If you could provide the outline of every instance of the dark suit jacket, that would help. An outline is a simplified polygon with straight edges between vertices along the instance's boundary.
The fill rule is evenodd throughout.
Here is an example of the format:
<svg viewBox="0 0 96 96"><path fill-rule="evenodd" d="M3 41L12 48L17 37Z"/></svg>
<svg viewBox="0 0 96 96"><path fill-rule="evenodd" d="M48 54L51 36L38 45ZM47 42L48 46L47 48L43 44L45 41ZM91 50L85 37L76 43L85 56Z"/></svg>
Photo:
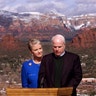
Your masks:
<svg viewBox="0 0 96 96"><path fill-rule="evenodd" d="M74 91L73 93L75 94L77 92L75 92L77 87L79 84L82 78L82 70L79 56L73 53L72 53L65 51L65 53L63 57L63 66L61 72L62 72L61 75L61 79L60 77L61 81L61 87L73 87ZM40 88L41 84L42 78L44 78L43 87L47 88L51 88L54 87L54 69L55 71L54 56L55 56L54 53L50 53L52 54L45 55L42 60L41 62L39 74L38 80L39 86ZM77 95L72 95L75 96Z"/></svg>

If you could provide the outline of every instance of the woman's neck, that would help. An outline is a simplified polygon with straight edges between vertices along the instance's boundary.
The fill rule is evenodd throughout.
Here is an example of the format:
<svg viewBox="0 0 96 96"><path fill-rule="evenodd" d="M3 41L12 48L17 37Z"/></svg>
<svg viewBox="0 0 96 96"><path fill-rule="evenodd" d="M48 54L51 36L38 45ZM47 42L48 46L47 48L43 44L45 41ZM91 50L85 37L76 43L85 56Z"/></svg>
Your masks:
<svg viewBox="0 0 96 96"><path fill-rule="evenodd" d="M33 58L33 62L37 64L40 64L41 63L41 59L43 58Z"/></svg>

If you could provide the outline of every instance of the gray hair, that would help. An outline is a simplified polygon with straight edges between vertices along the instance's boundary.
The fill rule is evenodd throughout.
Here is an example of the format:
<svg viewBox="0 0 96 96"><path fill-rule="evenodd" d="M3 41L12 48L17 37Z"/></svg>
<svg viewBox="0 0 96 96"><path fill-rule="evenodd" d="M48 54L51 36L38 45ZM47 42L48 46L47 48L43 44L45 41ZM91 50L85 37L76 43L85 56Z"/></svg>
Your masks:
<svg viewBox="0 0 96 96"><path fill-rule="evenodd" d="M52 37L51 42L55 41L54 40L54 39L58 39L56 38L61 39L65 44L65 37L63 36L64 35L58 34Z"/></svg>

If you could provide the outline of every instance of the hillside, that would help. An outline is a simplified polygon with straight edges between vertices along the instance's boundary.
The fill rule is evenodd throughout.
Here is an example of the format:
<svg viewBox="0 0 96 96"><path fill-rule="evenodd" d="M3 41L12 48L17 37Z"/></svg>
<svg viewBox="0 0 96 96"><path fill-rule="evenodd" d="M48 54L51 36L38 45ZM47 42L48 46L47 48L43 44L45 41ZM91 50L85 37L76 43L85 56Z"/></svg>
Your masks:
<svg viewBox="0 0 96 96"><path fill-rule="evenodd" d="M76 53L80 56L81 63L83 71L83 77L88 78L96 78L96 41L96 28L95 24L96 20L96 16L94 15L85 15L67 18L66 16L61 16L57 14L46 14L34 13L36 14L30 13L24 13L20 14L18 13L2 12L2 15L0 12L0 91L1 89L0 93L2 90L4 91L6 87L21 87L21 77L20 77L22 62L32 57L27 47L27 42L29 38L36 38L41 40L43 44L44 51L44 55L52 51L50 43L50 40L52 36L59 33L65 36L67 42L66 43L66 50ZM1 96L1 92L0 94Z"/></svg>
<svg viewBox="0 0 96 96"><path fill-rule="evenodd" d="M64 35L68 41L69 40L70 40L75 36L80 33L82 29L89 28L95 28L96 26L95 27L96 23L95 25L96 16L91 14L84 15L80 16L74 16L69 18L64 15L62 16L58 14L52 13L43 14L39 13L31 13L33 12L25 13L14 13L6 11L2 11L2 13L0 10L0 40L2 41L3 36L10 34L11 35L15 38L16 38L21 41L25 41L29 39L30 38L37 38L43 41L50 41L50 39L53 35L58 34L58 33Z"/></svg>

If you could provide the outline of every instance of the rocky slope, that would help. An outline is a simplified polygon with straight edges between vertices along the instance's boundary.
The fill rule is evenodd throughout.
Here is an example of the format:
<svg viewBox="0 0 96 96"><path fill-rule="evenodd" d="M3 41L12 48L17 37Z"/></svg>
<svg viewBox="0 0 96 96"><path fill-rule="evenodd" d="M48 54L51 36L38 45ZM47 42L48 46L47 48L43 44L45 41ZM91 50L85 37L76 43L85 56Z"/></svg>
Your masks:
<svg viewBox="0 0 96 96"><path fill-rule="evenodd" d="M82 32L74 37L71 43L71 44L77 48L81 48L79 47L84 48L88 48L96 46L96 28L92 29L86 29L82 30Z"/></svg>
<svg viewBox="0 0 96 96"><path fill-rule="evenodd" d="M94 15L86 15L80 16L69 18L68 18L65 16L60 16L57 14L30 14L32 13L21 14L5 12L3 13L2 11L2 15L0 12L0 40L3 44L3 45L1 44L4 48L4 46L5 43L6 44L6 48L10 46L14 46L11 48L16 48L17 45L13 45L18 43L14 43L18 41L15 40L23 41L27 41L30 38L35 38L39 39L43 41L50 41L51 37L54 35L59 33L60 34L64 35L67 40L72 40L72 45L76 46L77 48L81 47L83 48L88 47L92 47L94 45L96 38L96 30L95 32L96 25L95 27L96 16ZM95 30L89 30L93 28ZM10 41L8 44L7 41L10 40ZM15 38L16 40L13 39Z"/></svg>

